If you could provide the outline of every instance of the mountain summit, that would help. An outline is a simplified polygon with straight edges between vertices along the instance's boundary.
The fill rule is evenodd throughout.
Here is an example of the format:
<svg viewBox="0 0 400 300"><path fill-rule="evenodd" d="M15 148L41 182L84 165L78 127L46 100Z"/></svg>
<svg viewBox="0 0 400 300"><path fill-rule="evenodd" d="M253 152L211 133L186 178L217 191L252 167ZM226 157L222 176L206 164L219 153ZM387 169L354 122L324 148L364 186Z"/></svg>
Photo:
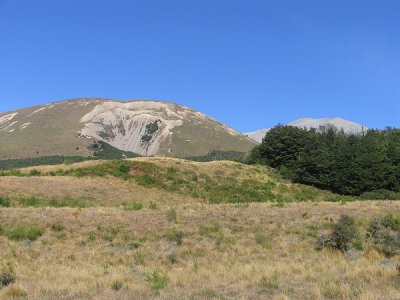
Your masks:
<svg viewBox="0 0 400 300"><path fill-rule="evenodd" d="M352 134L359 135L368 130L368 127L358 123L353 122L340 118L322 118L318 119L308 118L303 118L289 123L287 125L296 127L300 128L321 130L324 126L325 127L333 126L340 130L343 130L345 134ZM260 143L262 142L262 139L265 135L271 128L267 128L251 132L243 133L252 139Z"/></svg>
<svg viewBox="0 0 400 300"><path fill-rule="evenodd" d="M253 141L235 130L199 112L187 107L167 102L155 101L118 101L94 98L78 99L53 103L0 114L0 159L18 158L53 155L74 155L87 156L93 154L89 147L96 141L103 141L121 150L134 152L143 155L153 155L182 157L204 155L213 150L246 152L254 146Z"/></svg>

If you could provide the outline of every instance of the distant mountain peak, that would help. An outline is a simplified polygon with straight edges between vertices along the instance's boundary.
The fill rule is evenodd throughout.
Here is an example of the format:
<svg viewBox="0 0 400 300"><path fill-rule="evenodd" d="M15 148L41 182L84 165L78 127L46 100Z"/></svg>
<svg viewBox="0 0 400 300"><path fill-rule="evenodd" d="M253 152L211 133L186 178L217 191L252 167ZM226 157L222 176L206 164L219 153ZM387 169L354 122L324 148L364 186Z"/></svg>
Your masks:
<svg viewBox="0 0 400 300"><path fill-rule="evenodd" d="M310 129L315 128L313 129L319 130L323 127L329 126L333 126L340 130L343 130L345 134L353 134L357 135L367 131L368 127L364 126L364 125L347 120L340 117L328 118L317 118L319 119L305 117L307 118L302 118L289 123L286 125L302 128ZM261 143L263 138L270 128L266 128L261 130L245 133L244 134L257 142Z"/></svg>

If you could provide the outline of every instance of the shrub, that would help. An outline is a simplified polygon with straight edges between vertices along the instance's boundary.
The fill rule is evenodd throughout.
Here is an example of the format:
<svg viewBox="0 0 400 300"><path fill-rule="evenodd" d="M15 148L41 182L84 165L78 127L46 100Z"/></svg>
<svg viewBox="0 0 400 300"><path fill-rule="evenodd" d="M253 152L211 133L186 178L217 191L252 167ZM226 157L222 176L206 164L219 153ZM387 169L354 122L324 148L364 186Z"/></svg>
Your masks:
<svg viewBox="0 0 400 300"><path fill-rule="evenodd" d="M386 256L392 256L398 254L400 251L400 217L392 214L379 218L372 221L367 231L367 237L371 239L379 251L383 252Z"/></svg>
<svg viewBox="0 0 400 300"><path fill-rule="evenodd" d="M7 237L11 240L29 240L34 241L38 239L39 237L43 235L44 231L43 227L34 225L26 225L19 224L21 225L17 225L11 229L6 233Z"/></svg>
<svg viewBox="0 0 400 300"><path fill-rule="evenodd" d="M360 248L359 237L360 236L357 227L356 227L354 219L344 214L334 226L331 235L322 235L318 238L316 248L319 250L326 247L333 248L337 249L343 252L347 251L352 247Z"/></svg>
<svg viewBox="0 0 400 300"><path fill-rule="evenodd" d="M0 207L9 207L11 206L11 202L9 198L3 197L0 196Z"/></svg>
<svg viewBox="0 0 400 300"><path fill-rule="evenodd" d="M150 289L157 294L167 286L169 280L167 274L164 274L158 271L159 270L155 270L151 273L146 274L145 279L148 284Z"/></svg>
<svg viewBox="0 0 400 300"><path fill-rule="evenodd" d="M16 278L16 275L14 269L10 266L12 265L8 265L7 267L2 269L0 272L0 289L11 284L15 282Z"/></svg>
<svg viewBox="0 0 400 300"><path fill-rule="evenodd" d="M121 288L122 290L123 284L121 281L118 280L115 280L112 284L112 289L115 291L119 291Z"/></svg>

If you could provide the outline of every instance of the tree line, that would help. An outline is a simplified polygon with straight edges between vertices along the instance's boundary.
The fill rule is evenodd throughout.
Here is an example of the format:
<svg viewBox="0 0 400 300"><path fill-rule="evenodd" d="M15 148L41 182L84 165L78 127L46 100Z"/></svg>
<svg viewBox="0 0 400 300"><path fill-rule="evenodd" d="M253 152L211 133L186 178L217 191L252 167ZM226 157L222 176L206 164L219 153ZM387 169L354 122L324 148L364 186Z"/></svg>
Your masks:
<svg viewBox="0 0 400 300"><path fill-rule="evenodd" d="M308 130L290 126L279 125L268 131L261 144L253 149L249 156L249 162L265 164L277 169L287 178L295 182L311 185L345 195L360 195L373 192L377 193L400 192L400 129L388 127L384 130L369 130L361 135L348 135L334 127L329 127Z"/></svg>

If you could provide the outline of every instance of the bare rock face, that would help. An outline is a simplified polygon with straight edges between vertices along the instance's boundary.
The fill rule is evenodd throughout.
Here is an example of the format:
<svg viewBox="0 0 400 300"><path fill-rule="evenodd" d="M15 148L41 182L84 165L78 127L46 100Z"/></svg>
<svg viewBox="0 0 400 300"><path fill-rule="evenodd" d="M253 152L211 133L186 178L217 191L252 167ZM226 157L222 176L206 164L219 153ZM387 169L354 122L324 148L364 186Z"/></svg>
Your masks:
<svg viewBox="0 0 400 300"><path fill-rule="evenodd" d="M172 129L183 124L183 120L188 112L183 109L177 109L173 104L158 102L136 101L127 103L113 102L106 102L96 106L93 110L84 116L81 120L84 126L80 133L81 136L90 137L106 142L121 150L134 152L143 155L155 155L159 151L160 145L165 140L170 138L172 134Z"/></svg>
<svg viewBox="0 0 400 300"><path fill-rule="evenodd" d="M304 118L288 123L287 125L296 127L300 128L311 129L315 129L319 131L325 128L333 126L339 130L343 130L345 134L351 134L358 135L363 133L367 131L368 127L358 123L353 122L340 118L322 118L318 119L308 118ZM262 139L265 135L271 128L267 128L252 132L243 133L252 139L260 143L262 142Z"/></svg>

